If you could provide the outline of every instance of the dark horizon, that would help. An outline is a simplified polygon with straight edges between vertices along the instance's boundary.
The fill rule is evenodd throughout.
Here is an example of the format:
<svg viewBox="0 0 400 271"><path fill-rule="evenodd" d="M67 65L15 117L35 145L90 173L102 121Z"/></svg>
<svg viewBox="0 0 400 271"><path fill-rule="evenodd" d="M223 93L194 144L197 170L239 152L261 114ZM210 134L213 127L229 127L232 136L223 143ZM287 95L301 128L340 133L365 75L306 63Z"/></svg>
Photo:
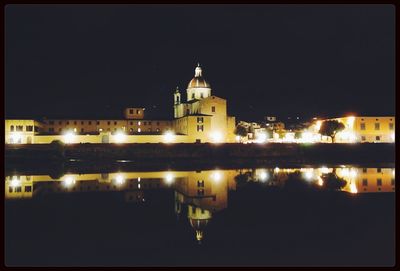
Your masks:
<svg viewBox="0 0 400 271"><path fill-rule="evenodd" d="M193 76L197 61L202 65L204 76L211 84L212 94L227 99L228 113L240 120L258 120L267 115L282 117L338 117L350 113L357 115L395 115L395 33L394 5L223 5L155 5L8 5L5 10L5 116L25 118L56 117L100 117L122 115L124 107L142 106L157 117L172 118L173 91L178 86L186 99L186 86Z"/></svg>

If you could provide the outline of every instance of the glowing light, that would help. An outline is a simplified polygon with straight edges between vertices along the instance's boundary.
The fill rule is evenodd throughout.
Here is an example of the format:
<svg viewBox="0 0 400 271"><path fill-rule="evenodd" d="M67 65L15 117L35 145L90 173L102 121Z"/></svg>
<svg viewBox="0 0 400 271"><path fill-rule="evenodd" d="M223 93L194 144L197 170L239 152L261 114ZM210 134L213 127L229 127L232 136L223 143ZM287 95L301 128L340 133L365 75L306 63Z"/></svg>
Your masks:
<svg viewBox="0 0 400 271"><path fill-rule="evenodd" d="M68 144L73 143L75 137L75 133L72 131L67 131L64 135L64 142Z"/></svg>
<svg viewBox="0 0 400 271"><path fill-rule="evenodd" d="M172 174L171 173L167 173L165 178L165 182L166 180L167 184L171 184L173 182L174 178Z"/></svg>
<svg viewBox="0 0 400 271"><path fill-rule="evenodd" d="M259 133L257 134L256 143L266 143L267 139L267 134L265 133Z"/></svg>
<svg viewBox="0 0 400 271"><path fill-rule="evenodd" d="M323 181L321 177L319 175L318 178L318 185L321 186L323 185Z"/></svg>
<svg viewBox="0 0 400 271"><path fill-rule="evenodd" d="M240 141L241 138L238 134L235 138L237 142L241 142Z"/></svg>
<svg viewBox="0 0 400 271"><path fill-rule="evenodd" d="M279 167L275 167L274 171L275 173L279 173L280 170Z"/></svg>
<svg viewBox="0 0 400 271"><path fill-rule="evenodd" d="M329 173L329 169L326 167L321 167L320 169L321 173L325 174Z"/></svg>
<svg viewBox="0 0 400 271"><path fill-rule="evenodd" d="M11 142L12 143L14 144L21 143L22 139L22 134L17 132L13 133L12 132L10 136Z"/></svg>
<svg viewBox="0 0 400 271"><path fill-rule="evenodd" d="M126 138L126 134L121 131L119 131L114 135L114 139L116 143L121 143L125 142Z"/></svg>
<svg viewBox="0 0 400 271"><path fill-rule="evenodd" d="M357 193L358 191L355 183L351 183L350 186L350 192L353 193Z"/></svg>
<svg viewBox="0 0 400 271"><path fill-rule="evenodd" d="M211 138L214 143L218 143L222 142L223 137L221 132L214 131L216 132L211 133Z"/></svg>
<svg viewBox="0 0 400 271"><path fill-rule="evenodd" d="M314 140L312 133L308 132L303 132L302 135L302 140L305 142L313 142L313 138Z"/></svg>
<svg viewBox="0 0 400 271"><path fill-rule="evenodd" d="M75 183L76 182L74 178L71 176L67 176L64 180L63 182L64 186L68 188L68 187L72 187Z"/></svg>
<svg viewBox="0 0 400 271"><path fill-rule="evenodd" d="M264 182L265 181L268 179L268 173L264 171L261 171L260 176L260 180Z"/></svg>
<svg viewBox="0 0 400 271"><path fill-rule="evenodd" d="M167 131L164 135L164 139L165 143L169 143L173 141L174 140L174 136L173 132L169 131Z"/></svg>
<svg viewBox="0 0 400 271"><path fill-rule="evenodd" d="M351 116L347 118L347 121L348 127L352 129L354 124L355 118L354 116Z"/></svg>
<svg viewBox="0 0 400 271"><path fill-rule="evenodd" d="M303 175L306 180L312 180L313 178L313 172L311 171L305 171Z"/></svg>
<svg viewBox="0 0 400 271"><path fill-rule="evenodd" d="M141 185L139 182L138 187L139 190L141 186Z"/></svg>
<svg viewBox="0 0 400 271"><path fill-rule="evenodd" d="M319 131L322 124L322 121L320 120L319 119L316 123L316 127L317 131Z"/></svg>
<svg viewBox="0 0 400 271"><path fill-rule="evenodd" d="M141 128L138 128L138 132L140 133L141 132Z"/></svg>
<svg viewBox="0 0 400 271"><path fill-rule="evenodd" d="M212 176L213 180L217 182L219 182L221 180L222 176L220 172L217 171L213 173Z"/></svg>
<svg viewBox="0 0 400 271"><path fill-rule="evenodd" d="M393 141L395 141L395 135L394 131L391 135L392 142Z"/></svg>
<svg viewBox="0 0 400 271"><path fill-rule="evenodd" d="M10 186L13 187L21 186L21 181L15 176L14 176L11 181Z"/></svg>
<svg viewBox="0 0 400 271"><path fill-rule="evenodd" d="M138 176L138 182L142 181L141 180L140 176L139 178Z"/></svg>
<svg viewBox="0 0 400 271"><path fill-rule="evenodd" d="M357 176L357 172L356 169L352 168L350 171L350 175L353 179L354 178Z"/></svg>
<svg viewBox="0 0 400 271"><path fill-rule="evenodd" d="M115 179L115 181L117 185L121 185L125 183L125 179L122 174L118 174Z"/></svg>

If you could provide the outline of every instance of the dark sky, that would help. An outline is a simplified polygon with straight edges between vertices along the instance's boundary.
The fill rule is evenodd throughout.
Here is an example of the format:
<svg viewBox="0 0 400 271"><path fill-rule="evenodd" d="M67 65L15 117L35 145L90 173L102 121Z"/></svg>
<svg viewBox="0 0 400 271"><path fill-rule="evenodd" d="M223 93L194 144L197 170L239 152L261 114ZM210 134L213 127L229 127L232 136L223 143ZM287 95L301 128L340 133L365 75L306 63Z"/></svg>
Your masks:
<svg viewBox="0 0 400 271"><path fill-rule="evenodd" d="M155 107L172 117L172 94L175 87L179 86L186 96L186 86L193 76L196 63L201 62L204 76L211 84L213 94L228 99L228 111L239 119L258 119L265 115L292 116L340 116L348 112L354 112L360 115L386 115L395 113L395 58L395 8L391 5L306 5L208 6L188 5L184 6L92 5L7 5L5 16L6 36L5 95L6 117L79 116L114 115L120 113L125 106Z"/></svg>

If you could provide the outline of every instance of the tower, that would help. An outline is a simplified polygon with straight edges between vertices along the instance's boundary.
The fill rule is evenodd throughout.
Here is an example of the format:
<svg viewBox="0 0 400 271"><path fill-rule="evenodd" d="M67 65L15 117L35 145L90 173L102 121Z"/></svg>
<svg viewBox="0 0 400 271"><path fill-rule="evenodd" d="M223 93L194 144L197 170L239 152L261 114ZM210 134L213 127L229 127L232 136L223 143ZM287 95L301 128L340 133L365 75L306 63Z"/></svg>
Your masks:
<svg viewBox="0 0 400 271"><path fill-rule="evenodd" d="M187 101L195 100L195 99L199 100L211 96L211 87L209 83L205 80L202 74L202 69L199 63L195 69L195 75L193 79L189 82L187 89Z"/></svg>
<svg viewBox="0 0 400 271"><path fill-rule="evenodd" d="M181 102L181 95L179 89L179 87L177 86L175 91L174 94L174 105L180 104Z"/></svg>

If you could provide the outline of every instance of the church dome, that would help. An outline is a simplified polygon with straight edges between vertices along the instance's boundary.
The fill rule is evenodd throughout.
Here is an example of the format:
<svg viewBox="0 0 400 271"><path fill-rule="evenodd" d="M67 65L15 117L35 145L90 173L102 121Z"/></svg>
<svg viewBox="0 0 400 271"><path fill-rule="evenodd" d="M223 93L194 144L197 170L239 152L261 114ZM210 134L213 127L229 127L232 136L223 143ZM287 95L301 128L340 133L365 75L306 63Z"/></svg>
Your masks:
<svg viewBox="0 0 400 271"><path fill-rule="evenodd" d="M210 88L210 84L203 78L202 74L202 70L199 64L198 65L195 70L195 77L189 82L188 87L189 88Z"/></svg>

